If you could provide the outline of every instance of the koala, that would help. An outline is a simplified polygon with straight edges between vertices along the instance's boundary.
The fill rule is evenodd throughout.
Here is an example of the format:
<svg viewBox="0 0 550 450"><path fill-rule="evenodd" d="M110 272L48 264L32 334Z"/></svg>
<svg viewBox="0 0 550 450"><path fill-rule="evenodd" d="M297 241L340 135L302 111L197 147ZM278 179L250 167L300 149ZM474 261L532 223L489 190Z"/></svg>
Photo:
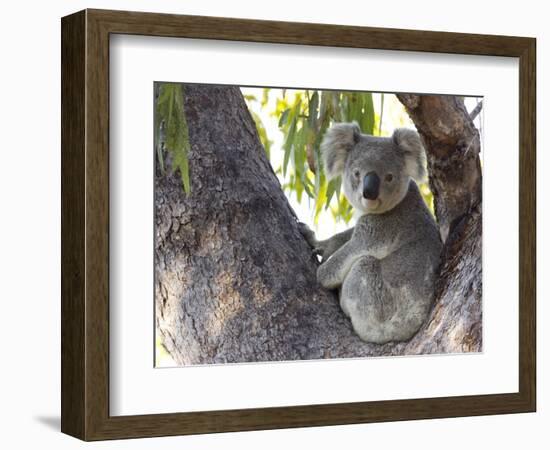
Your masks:
<svg viewBox="0 0 550 450"><path fill-rule="evenodd" d="M344 195L360 215L354 228L319 242L312 231L302 224L301 230L315 252L322 255L323 260L317 271L318 282L325 288L338 289L341 309L350 318L354 330L362 340L374 343L409 340L418 330L427 318L433 302L435 280L439 266L442 244L437 226L420 193L416 183L425 177L425 153L418 133L409 129L396 129L391 137L378 137L362 134L356 123L338 123L328 130L321 144L321 151L328 180L341 175Z"/></svg>

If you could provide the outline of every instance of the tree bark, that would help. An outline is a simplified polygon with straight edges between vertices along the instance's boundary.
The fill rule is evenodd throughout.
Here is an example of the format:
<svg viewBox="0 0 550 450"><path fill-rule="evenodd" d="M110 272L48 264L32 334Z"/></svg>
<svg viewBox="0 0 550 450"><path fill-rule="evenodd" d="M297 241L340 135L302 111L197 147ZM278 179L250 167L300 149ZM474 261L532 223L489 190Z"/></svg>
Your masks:
<svg viewBox="0 0 550 450"><path fill-rule="evenodd" d="M192 193L186 195L177 174L155 174L155 281L156 325L165 346L177 364L196 364L353 357L478 350L481 337L480 303L461 302L462 293L481 290L480 266L471 263L481 252L480 246L463 245L481 232L481 209L474 209L460 225L461 232L448 241L435 307L428 322L410 342L380 345L364 343L354 333L348 320L341 311L335 293L322 288L316 281L317 262L298 229L296 216L289 205L257 135L256 129L239 89L235 87L185 85L184 103L191 148L189 155ZM478 283L470 277L478 268L479 274Z"/></svg>

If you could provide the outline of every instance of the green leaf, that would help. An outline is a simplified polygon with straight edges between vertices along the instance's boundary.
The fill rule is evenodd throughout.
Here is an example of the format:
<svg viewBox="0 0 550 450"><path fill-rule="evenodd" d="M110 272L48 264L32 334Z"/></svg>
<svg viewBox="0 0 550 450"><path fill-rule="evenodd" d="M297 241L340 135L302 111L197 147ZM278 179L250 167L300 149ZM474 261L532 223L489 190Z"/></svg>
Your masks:
<svg viewBox="0 0 550 450"><path fill-rule="evenodd" d="M363 104L361 95L355 92L349 92L344 97L345 101L344 105L345 115L345 120L348 122L354 122L360 123L362 116L362 110Z"/></svg>
<svg viewBox="0 0 550 450"><path fill-rule="evenodd" d="M294 143L298 123L300 107L301 107L301 100L297 97L296 102L288 114L288 118L287 122L289 123L288 130L286 134L286 138L283 147L284 151L283 166L283 174L286 176L287 169L291 154L295 146L295 141Z"/></svg>
<svg viewBox="0 0 550 450"><path fill-rule="evenodd" d="M344 115L342 106L343 106L340 101L340 94L337 92L330 92L331 104L331 111L333 119L338 122L342 122L344 119Z"/></svg>
<svg viewBox="0 0 550 450"><path fill-rule="evenodd" d="M302 173L301 176L301 180L305 191L309 198L315 198L315 196L311 188L313 187L313 186L306 173Z"/></svg>
<svg viewBox="0 0 550 450"><path fill-rule="evenodd" d="M157 158L159 164L160 170L163 175L165 174L164 160L163 149L162 132L161 127L163 126L163 122L159 113L159 108L158 104L160 97L160 84L155 83L154 89L155 95L155 101L156 101L154 113L154 142Z"/></svg>
<svg viewBox="0 0 550 450"><path fill-rule="evenodd" d="M296 129L296 117L293 118L288 131L287 136L283 145L284 152L283 163L283 175L286 176L286 174L291 153L293 146L293 141Z"/></svg>
<svg viewBox="0 0 550 450"><path fill-rule="evenodd" d="M379 136L382 135L382 126L383 120L384 102L384 93L381 93L380 113L379 121L378 134Z"/></svg>
<svg viewBox="0 0 550 450"><path fill-rule="evenodd" d="M288 109L285 109L280 117L278 124L279 128L283 128L287 123L289 114L290 114L291 109L290 108L286 108Z"/></svg>
<svg viewBox="0 0 550 450"><path fill-rule="evenodd" d="M339 184L339 180L331 180L328 184L326 197L327 197L325 205L325 210L328 208L333 197L336 192L337 184Z"/></svg>
<svg viewBox="0 0 550 450"><path fill-rule="evenodd" d="M318 219L323 207L326 202L327 184L328 183L323 183L317 195L314 212L314 223L316 224L318 223Z"/></svg>
<svg viewBox="0 0 550 450"><path fill-rule="evenodd" d="M313 151L315 167L316 169L314 179L314 191L316 195L319 191L321 182L321 176L324 180L324 171L322 165L322 159L320 154L320 150L317 139L313 145Z"/></svg>
<svg viewBox="0 0 550 450"><path fill-rule="evenodd" d="M184 91L182 85L177 83L162 83L159 88L159 95L157 101L157 111L159 124L164 124L164 147L172 155L172 171L175 172L179 170L184 191L189 194L191 190L188 155L190 150L189 135L184 109ZM162 154L157 152L157 156L162 167L164 167L164 159Z"/></svg>
<svg viewBox="0 0 550 450"><path fill-rule="evenodd" d="M302 196L304 189L303 184L300 177L296 176L295 179L294 189L296 192L297 199L300 204L302 200Z"/></svg>
<svg viewBox="0 0 550 450"><path fill-rule="evenodd" d="M262 145L267 155L268 159L270 158L271 148L273 141L268 139L267 132L259 115L255 111L250 111L256 126L256 129Z"/></svg>
<svg viewBox="0 0 550 450"><path fill-rule="evenodd" d="M326 115L329 111L331 104L331 92L325 91L321 91L321 100L320 115Z"/></svg>
<svg viewBox="0 0 550 450"><path fill-rule="evenodd" d="M308 123L310 128L315 128L317 120L318 109L319 105L319 95L317 91L315 91L311 97L308 103Z"/></svg>
<svg viewBox="0 0 550 450"><path fill-rule="evenodd" d="M261 104L262 108L266 106L269 100L269 98L270 88L264 88L262 93L262 97Z"/></svg>
<svg viewBox="0 0 550 450"><path fill-rule="evenodd" d="M375 122L375 117L373 101L371 92L362 94L363 98L364 106L363 119L360 123L363 132L373 135L376 133L374 128Z"/></svg>

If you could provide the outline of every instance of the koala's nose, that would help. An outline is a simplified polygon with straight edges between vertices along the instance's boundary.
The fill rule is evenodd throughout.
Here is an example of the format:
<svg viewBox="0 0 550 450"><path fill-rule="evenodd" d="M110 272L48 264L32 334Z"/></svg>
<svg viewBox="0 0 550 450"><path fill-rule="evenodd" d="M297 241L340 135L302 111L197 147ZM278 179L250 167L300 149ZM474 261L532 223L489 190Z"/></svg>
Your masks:
<svg viewBox="0 0 550 450"><path fill-rule="evenodd" d="M379 192L380 183L380 179L375 172L370 172L365 175L363 182L363 197L370 200L374 200L378 198Z"/></svg>

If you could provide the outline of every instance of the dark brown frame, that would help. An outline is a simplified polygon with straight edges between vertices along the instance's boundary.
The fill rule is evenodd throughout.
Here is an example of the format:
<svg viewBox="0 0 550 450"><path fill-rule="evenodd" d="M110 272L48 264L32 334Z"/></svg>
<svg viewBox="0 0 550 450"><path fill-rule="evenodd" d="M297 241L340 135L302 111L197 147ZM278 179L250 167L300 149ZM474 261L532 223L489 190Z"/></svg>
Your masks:
<svg viewBox="0 0 550 450"><path fill-rule="evenodd" d="M280 22L98 10L87 10L62 18L62 370L62 407L61 428L63 432L85 440L93 440L313 426L510 413L535 411L536 405L536 246L536 137L535 112L536 40L531 38ZM114 417L109 415L109 141L109 36L116 33L127 34L360 48L515 57L519 58L520 86L520 134L519 277L519 392L501 394L266 408Z"/></svg>

